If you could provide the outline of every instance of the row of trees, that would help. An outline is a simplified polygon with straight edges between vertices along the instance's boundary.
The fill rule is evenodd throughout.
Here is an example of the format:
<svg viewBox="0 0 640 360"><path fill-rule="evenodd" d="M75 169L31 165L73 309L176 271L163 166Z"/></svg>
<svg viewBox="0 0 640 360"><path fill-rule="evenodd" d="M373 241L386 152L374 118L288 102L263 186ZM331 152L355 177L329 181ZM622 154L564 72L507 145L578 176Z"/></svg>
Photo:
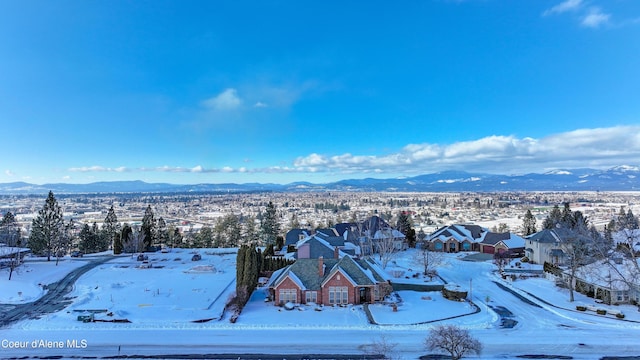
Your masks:
<svg viewBox="0 0 640 360"><path fill-rule="evenodd" d="M222 218L212 227L206 226L195 232L189 232L186 240L178 228L168 226L162 217L156 219L150 205L146 208L140 227L134 227L127 223L120 225L113 206L109 209L101 228L97 223L83 225L78 233L74 220L65 221L62 210L53 193L50 191L43 207L33 221L27 245L34 254L46 255L48 260L55 256L57 260L75 246L76 240L78 249L86 253L101 252L113 248L114 253L147 251L157 244L165 244L176 247L234 247L244 244L276 244L280 229L276 216L275 206L270 201L262 217L260 229L256 229L256 222L252 217L245 218L231 214ZM3 244L18 244L20 240L19 227L12 213L8 212L3 218L2 230Z"/></svg>

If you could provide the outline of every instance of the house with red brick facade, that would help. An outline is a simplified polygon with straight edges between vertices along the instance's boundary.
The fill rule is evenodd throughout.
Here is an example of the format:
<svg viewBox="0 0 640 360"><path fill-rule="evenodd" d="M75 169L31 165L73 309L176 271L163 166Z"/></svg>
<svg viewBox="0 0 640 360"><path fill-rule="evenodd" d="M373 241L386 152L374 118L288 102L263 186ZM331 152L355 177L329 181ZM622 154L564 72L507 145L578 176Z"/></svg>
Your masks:
<svg viewBox="0 0 640 360"><path fill-rule="evenodd" d="M347 254L341 258L315 258L299 259L293 264L275 272L272 276L268 284L271 298L278 307L287 303L302 304L312 303L327 305L337 305L370 303L378 301L387 295L388 282L375 265L368 260L362 259L355 259Z"/></svg>

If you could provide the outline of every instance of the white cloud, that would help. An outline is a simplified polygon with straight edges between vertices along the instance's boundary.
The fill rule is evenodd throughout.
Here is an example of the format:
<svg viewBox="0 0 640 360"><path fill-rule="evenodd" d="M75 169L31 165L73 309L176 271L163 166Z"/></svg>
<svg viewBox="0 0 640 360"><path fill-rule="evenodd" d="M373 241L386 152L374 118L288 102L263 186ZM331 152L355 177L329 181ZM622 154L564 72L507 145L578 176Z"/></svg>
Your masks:
<svg viewBox="0 0 640 360"><path fill-rule="evenodd" d="M10 177L12 177L16 175L10 170L5 170L5 174Z"/></svg>
<svg viewBox="0 0 640 360"><path fill-rule="evenodd" d="M583 129L553 135L538 139L528 137L520 138L513 136L490 136L476 140L443 145L433 144L409 144L399 152L381 156L365 155L355 156L349 153L331 156L314 153L307 156L297 158L294 162L295 167L315 172L336 172L353 173L357 172L414 173L422 173L452 169L462 169L472 171L499 172L538 171L544 168L563 167L598 167L628 163L636 163L640 155L640 126L620 126L609 128Z"/></svg>
<svg viewBox="0 0 640 360"><path fill-rule="evenodd" d="M81 172L137 172L212 173L268 174L302 173L366 174L414 175L447 170L464 170L472 172L507 173L539 172L555 168L581 168L588 167L601 168L624 164L637 165L640 154L640 125L603 128L580 129L539 138L493 135L470 141L464 141L448 144L408 144L396 152L380 155L346 153L342 154L325 154L313 153L293 159L291 166L277 166L248 168L244 165L238 167L226 166L218 168L206 168L200 165L193 167L173 167L169 166L142 168L113 168L98 166L71 168L70 171ZM275 163L285 159L273 159Z"/></svg>
<svg viewBox="0 0 640 360"><path fill-rule="evenodd" d="M254 107L259 108L264 108L269 106L266 103L259 101L254 104Z"/></svg>
<svg viewBox="0 0 640 360"><path fill-rule="evenodd" d="M593 28L597 28L603 25L608 23L611 15L603 13L599 8L590 8L588 15L584 16L581 22L582 26Z"/></svg>
<svg viewBox="0 0 640 360"><path fill-rule="evenodd" d="M582 0L567 0L550 8L544 11L543 15L546 16L564 13L570 11L574 11L580 8L582 4Z"/></svg>
<svg viewBox="0 0 640 360"><path fill-rule="evenodd" d="M232 88L228 88L219 94L213 97L203 101L203 105L208 108L215 110L232 110L238 108L242 104L242 100L238 95L236 89Z"/></svg>
<svg viewBox="0 0 640 360"><path fill-rule="evenodd" d="M74 172L125 172L130 171L128 168L124 167L120 167L114 168L99 166L90 166L86 167L77 167L68 169L69 171Z"/></svg>

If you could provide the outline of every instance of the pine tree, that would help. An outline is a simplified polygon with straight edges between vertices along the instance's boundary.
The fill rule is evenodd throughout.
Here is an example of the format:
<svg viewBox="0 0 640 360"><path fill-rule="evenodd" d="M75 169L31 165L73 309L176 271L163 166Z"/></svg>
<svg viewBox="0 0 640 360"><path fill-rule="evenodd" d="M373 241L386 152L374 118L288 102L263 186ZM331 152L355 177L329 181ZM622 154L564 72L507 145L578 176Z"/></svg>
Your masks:
<svg viewBox="0 0 640 360"><path fill-rule="evenodd" d="M562 222L562 213L560 210L558 205L555 205L552 210L551 212L543 222L543 228L546 229L552 229L556 228L556 226Z"/></svg>
<svg viewBox="0 0 640 360"><path fill-rule="evenodd" d="M523 232L524 236L527 236L536 233L536 219L533 215L529 209L528 208L523 219Z"/></svg>
<svg viewBox="0 0 640 360"><path fill-rule="evenodd" d="M80 242L79 246L81 251L87 253L94 252L92 251L91 251L93 244L93 238L95 235L92 231L88 224L84 224L79 234Z"/></svg>
<svg viewBox="0 0 640 360"><path fill-rule="evenodd" d="M405 239L411 248L415 247L416 239L416 235L415 231L412 226L412 220L409 214L404 211L399 213L398 218L396 225L397 229L405 235Z"/></svg>
<svg viewBox="0 0 640 360"><path fill-rule="evenodd" d="M18 246L21 241L20 236L20 227L14 215L10 211L5 214L0 222L0 242L8 246Z"/></svg>
<svg viewBox="0 0 640 360"><path fill-rule="evenodd" d="M146 209L142 220L142 224L141 231L144 236L144 251L148 251L151 247L151 245L155 242L156 238L156 221L152 210L150 204Z"/></svg>
<svg viewBox="0 0 640 360"><path fill-rule="evenodd" d="M111 206L104 220L102 228L102 234L104 241L113 246L114 254L119 254L122 250L122 246L121 239L116 240L119 236L121 231L121 227L116 216L113 206ZM116 252L116 248L117 246L120 252ZM116 245L116 241L119 241L120 243Z"/></svg>
<svg viewBox="0 0 640 360"><path fill-rule="evenodd" d="M243 232L241 244L257 244L258 240L258 233L256 227L256 222L254 217L249 216L244 218L242 223L243 227Z"/></svg>
<svg viewBox="0 0 640 360"><path fill-rule="evenodd" d="M261 237L263 245L275 244L276 238L280 231L280 227L277 218L276 209L274 204L270 201L267 206L262 216L260 232Z"/></svg>
<svg viewBox="0 0 640 360"><path fill-rule="evenodd" d="M629 208L625 216L626 220L627 228L629 230L636 230L640 228L640 226L638 218L634 216L634 215L631 209Z"/></svg>
<svg viewBox="0 0 640 360"><path fill-rule="evenodd" d="M50 191L43 207L38 213L37 217L32 220L32 230L28 242L28 247L36 254L47 254L47 261L51 261L51 255L58 256L62 255L55 250L60 248L64 239L64 224L63 213L52 191Z"/></svg>
<svg viewBox="0 0 640 360"><path fill-rule="evenodd" d="M159 217L157 221L157 239L158 243L166 245L169 241L169 234L168 230L167 225L163 217Z"/></svg>

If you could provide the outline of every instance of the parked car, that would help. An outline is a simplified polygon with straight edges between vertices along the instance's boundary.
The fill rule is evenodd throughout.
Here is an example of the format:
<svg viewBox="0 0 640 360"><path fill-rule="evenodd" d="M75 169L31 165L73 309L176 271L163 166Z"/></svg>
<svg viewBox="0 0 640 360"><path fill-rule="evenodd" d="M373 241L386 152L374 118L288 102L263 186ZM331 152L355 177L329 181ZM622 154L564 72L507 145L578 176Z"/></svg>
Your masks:
<svg viewBox="0 0 640 360"><path fill-rule="evenodd" d="M83 257L84 253L80 251L73 251L70 256L73 257Z"/></svg>

